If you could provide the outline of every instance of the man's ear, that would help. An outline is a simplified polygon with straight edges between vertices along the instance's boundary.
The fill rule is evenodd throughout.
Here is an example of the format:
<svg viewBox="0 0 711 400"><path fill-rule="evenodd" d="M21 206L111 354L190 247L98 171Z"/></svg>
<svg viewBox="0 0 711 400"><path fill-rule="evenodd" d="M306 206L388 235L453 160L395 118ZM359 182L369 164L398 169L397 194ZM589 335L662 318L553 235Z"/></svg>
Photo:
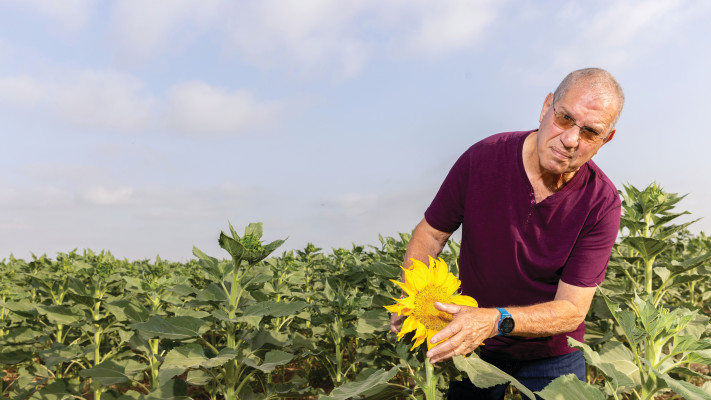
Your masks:
<svg viewBox="0 0 711 400"><path fill-rule="evenodd" d="M606 139L603 143L603 145L607 143L612 140L616 132L616 129L613 129L609 134Z"/></svg>
<svg viewBox="0 0 711 400"><path fill-rule="evenodd" d="M544 101L543 105L539 118L539 124L542 123L544 116L548 110L552 105L553 99L553 93L549 93L546 97Z"/></svg>

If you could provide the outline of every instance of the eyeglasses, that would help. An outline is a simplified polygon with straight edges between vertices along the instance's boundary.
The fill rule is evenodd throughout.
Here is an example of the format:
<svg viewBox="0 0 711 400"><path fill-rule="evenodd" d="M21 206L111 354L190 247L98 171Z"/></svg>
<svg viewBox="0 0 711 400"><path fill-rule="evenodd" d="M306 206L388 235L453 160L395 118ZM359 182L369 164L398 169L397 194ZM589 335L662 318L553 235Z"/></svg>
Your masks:
<svg viewBox="0 0 711 400"><path fill-rule="evenodd" d="M553 107L554 115L553 121L555 125L564 130L570 129L574 126L580 127L580 135L581 139L589 143L596 144L606 140L608 137L603 137L600 133L593 129L585 126L578 125L574 119L564 112L555 111L555 107Z"/></svg>

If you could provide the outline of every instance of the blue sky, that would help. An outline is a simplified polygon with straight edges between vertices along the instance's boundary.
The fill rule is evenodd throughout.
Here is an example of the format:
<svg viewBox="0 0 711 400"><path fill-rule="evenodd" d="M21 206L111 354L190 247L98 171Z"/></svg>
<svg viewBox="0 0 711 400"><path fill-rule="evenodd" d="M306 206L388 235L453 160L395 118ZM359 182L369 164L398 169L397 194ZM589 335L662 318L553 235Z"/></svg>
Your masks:
<svg viewBox="0 0 711 400"><path fill-rule="evenodd" d="M642 188L655 180L669 192L690 193L678 207L701 219L691 230L711 232L711 181L707 167L711 136L706 132L711 76L707 73L711 52L711 3L699 0L647 1L351 1L347 0L169 1L0 0L0 209L0 258L84 249L109 250L122 259L165 258L178 261L189 259L194 245L214 256L224 256L215 239L230 221L240 232L248 222L263 222L266 240L289 238L280 251L313 243L325 249L378 243L378 233L391 237L414 228L453 162L471 144L495 132L535 129L543 100L570 70L594 65L610 70L622 85L628 99L615 136L594 158L618 187L627 182Z"/></svg>

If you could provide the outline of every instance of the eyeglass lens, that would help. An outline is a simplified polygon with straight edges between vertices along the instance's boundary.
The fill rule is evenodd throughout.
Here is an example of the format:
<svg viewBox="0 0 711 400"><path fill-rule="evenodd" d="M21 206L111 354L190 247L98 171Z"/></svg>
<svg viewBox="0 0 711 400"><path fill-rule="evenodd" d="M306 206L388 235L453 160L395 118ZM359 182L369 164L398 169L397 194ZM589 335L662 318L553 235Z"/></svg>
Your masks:
<svg viewBox="0 0 711 400"><path fill-rule="evenodd" d="M554 123L561 128L566 130L571 128L574 126L578 126L573 118L566 114L567 113L556 111L554 108ZM586 127L580 127L580 135L583 140L590 142L598 142L603 137L598 133L590 128Z"/></svg>

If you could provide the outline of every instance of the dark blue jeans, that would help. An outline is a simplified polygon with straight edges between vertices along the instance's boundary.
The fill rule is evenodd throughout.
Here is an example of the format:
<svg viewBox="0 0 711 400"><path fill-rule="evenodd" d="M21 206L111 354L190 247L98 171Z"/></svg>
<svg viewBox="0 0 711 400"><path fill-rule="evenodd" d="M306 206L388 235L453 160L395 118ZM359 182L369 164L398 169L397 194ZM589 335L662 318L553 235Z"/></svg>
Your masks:
<svg viewBox="0 0 711 400"><path fill-rule="evenodd" d="M573 373L581 380L585 380L585 360L580 350L565 355L535 360L520 360L498 359L490 357L480 356L483 360L492 364L518 380L522 384L532 391L540 391L557 377L568 374ZM451 381L448 394L448 400L480 399L497 400L503 400L507 385L499 385L485 389L474 386L469 379L461 381ZM541 398L536 396L537 400Z"/></svg>

